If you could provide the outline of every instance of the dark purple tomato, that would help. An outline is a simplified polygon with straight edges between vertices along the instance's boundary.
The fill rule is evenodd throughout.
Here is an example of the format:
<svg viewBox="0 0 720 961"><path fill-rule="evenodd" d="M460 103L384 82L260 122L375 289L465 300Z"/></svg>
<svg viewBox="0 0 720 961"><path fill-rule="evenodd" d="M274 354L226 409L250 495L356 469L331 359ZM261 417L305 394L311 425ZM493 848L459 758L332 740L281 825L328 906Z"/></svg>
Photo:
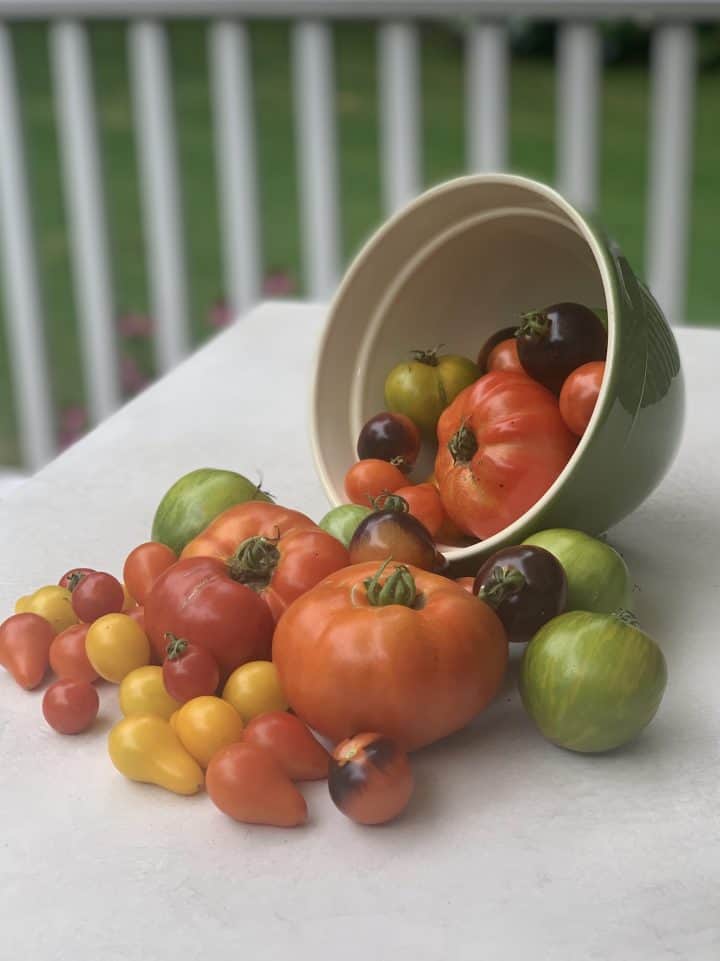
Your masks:
<svg viewBox="0 0 720 961"><path fill-rule="evenodd" d="M605 360L607 349L607 333L599 317L588 307L573 302L565 302L548 306L542 310L531 311L523 315L522 323L516 332L519 359L523 367L529 375L558 395L564 381L573 370L591 361Z"/></svg>
<svg viewBox="0 0 720 961"><path fill-rule="evenodd" d="M394 498L390 495L384 500L391 505L375 511L363 519L355 530L349 546L350 565L372 560L383 561L390 559L402 564L410 564L428 571L441 571L445 565L445 559L437 550L431 535L425 526L413 516L396 504L403 498Z"/></svg>
<svg viewBox="0 0 720 961"><path fill-rule="evenodd" d="M402 414L383 411L368 420L360 432L357 445L357 454L359 459L378 459L392 462L402 468L410 468L415 463L420 449L421 437L418 428L410 418Z"/></svg>
<svg viewBox="0 0 720 961"><path fill-rule="evenodd" d="M474 593L493 608L502 622L511 642L527 643L547 621L564 612L567 598L567 580L564 569L557 559L547 550L527 545L520 545L501 549L486 561L476 575L473 588Z"/></svg>
<svg viewBox="0 0 720 961"><path fill-rule="evenodd" d="M485 342L478 355L477 362L482 376L488 372L488 361L491 353L498 344L507 339L515 336L517 330L517 326L511 326L500 329L489 337Z"/></svg>
<svg viewBox="0 0 720 961"><path fill-rule="evenodd" d="M406 808L414 789L414 780L408 757L393 740L377 733L364 733L342 741L334 750L330 763L328 782L331 799L341 812L357 823L368 825L385 823L395 818Z"/></svg>

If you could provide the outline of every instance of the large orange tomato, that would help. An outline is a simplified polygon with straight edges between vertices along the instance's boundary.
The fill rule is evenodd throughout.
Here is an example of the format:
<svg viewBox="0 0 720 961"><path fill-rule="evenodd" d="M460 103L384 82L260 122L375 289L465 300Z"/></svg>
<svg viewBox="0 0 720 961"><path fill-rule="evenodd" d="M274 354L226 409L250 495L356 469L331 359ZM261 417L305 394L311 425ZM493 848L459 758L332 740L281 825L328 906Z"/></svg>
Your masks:
<svg viewBox="0 0 720 961"><path fill-rule="evenodd" d="M347 550L336 538L322 530L306 515L271 503L253 501L233 506L220 514L204 531L184 548L180 558L211 557L221 560L226 566L228 575L237 582L252 588L267 605L274 619L278 619L287 606L329 574L347 565L349 561Z"/></svg>
<svg viewBox="0 0 720 961"><path fill-rule="evenodd" d="M438 424L438 449L435 471L444 508L451 519L461 530L478 538L490 537L518 519L547 491L565 466L577 443L562 419L556 398L550 391L523 373L496 371L487 374L463 391L443 413Z"/></svg>
<svg viewBox="0 0 720 961"><path fill-rule="evenodd" d="M508 657L508 643L503 626L491 608L449 579L412 567L387 563L379 570L374 561L335 572L289 607L276 628L272 655L286 696L293 710L312 728L336 742L360 731L381 731L407 749L419 748L461 728L491 701L500 687Z"/></svg>

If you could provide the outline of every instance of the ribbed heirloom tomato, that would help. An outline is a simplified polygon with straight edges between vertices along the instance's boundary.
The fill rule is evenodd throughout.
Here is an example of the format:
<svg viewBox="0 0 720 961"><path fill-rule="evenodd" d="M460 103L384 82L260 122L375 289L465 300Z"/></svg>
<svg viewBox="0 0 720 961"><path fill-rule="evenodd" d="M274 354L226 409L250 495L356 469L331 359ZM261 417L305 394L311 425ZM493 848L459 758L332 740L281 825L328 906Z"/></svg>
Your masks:
<svg viewBox="0 0 720 961"><path fill-rule="evenodd" d="M565 466L575 448L576 440L563 422L556 399L550 391L524 374L506 371L496 371L487 374L461 393L442 415L438 424L438 452L435 467L442 503L451 520L465 532L479 538L490 537L518 519L547 491Z"/></svg>
<svg viewBox="0 0 720 961"><path fill-rule="evenodd" d="M293 604L278 623L273 644L273 656L285 694L294 712L316 731L336 742L362 731L380 731L407 749L420 748L463 727L495 697L504 675L508 656L508 643L502 624L490 607L447 578L405 565L369 562L336 572Z"/></svg>

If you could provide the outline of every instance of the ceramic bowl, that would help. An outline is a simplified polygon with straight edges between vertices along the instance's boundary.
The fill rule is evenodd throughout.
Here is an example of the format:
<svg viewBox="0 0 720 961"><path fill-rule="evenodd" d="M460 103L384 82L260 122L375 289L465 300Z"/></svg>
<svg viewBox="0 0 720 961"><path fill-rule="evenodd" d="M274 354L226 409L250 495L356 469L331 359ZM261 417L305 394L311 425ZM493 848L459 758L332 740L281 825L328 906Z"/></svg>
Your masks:
<svg viewBox="0 0 720 961"><path fill-rule="evenodd" d="M684 389L677 344L662 311L615 244L552 188L526 178L505 174L483 174L451 180L423 194L379 229L351 264L332 303L317 357L313 397L312 444L319 476L333 506L344 502L343 477L356 458L356 439L364 421L384 408L385 375L413 349L445 344L448 352L475 357L488 335L517 321L523 311L560 301L576 301L607 311L608 348L605 378L591 422L565 469L544 496L512 525L482 542L442 550L457 570L473 570L486 555L546 527L570 527L599 535L638 506L660 482L677 451L683 423Z"/></svg>

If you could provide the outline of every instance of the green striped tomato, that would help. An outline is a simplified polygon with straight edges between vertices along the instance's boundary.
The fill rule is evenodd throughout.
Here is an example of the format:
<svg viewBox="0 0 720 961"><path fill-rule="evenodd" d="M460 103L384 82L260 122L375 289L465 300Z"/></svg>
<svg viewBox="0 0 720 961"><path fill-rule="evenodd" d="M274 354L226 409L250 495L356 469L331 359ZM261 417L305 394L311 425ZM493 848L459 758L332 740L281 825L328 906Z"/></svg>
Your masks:
<svg viewBox="0 0 720 961"><path fill-rule="evenodd" d="M520 692L524 706L544 736L558 746L584 753L602 752L621 746L633 738L651 721L661 702L667 682L667 670L664 656L656 642L628 621L619 616L575 611L563 614L544 625L531 641L524 654L520 674Z"/></svg>

